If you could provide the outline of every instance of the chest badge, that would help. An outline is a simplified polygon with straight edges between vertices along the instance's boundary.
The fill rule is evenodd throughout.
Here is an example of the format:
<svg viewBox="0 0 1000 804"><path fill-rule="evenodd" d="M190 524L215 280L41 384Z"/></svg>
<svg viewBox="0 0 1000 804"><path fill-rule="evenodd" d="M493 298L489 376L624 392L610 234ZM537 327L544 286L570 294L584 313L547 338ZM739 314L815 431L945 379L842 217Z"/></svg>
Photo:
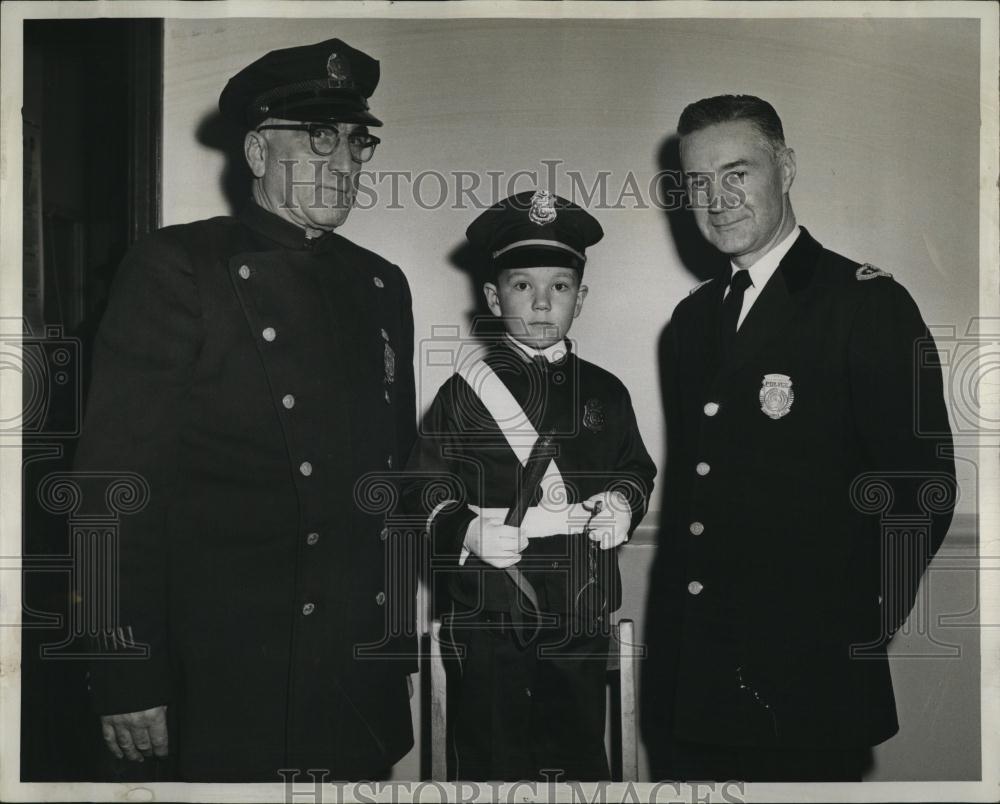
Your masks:
<svg viewBox="0 0 1000 804"><path fill-rule="evenodd" d="M764 375L759 397L762 413L775 420L782 418L789 413L794 400L794 394L790 377L786 375L774 373Z"/></svg>
<svg viewBox="0 0 1000 804"><path fill-rule="evenodd" d="M389 384L394 383L395 371L395 353L387 341L384 346L384 383Z"/></svg>
<svg viewBox="0 0 1000 804"><path fill-rule="evenodd" d="M600 432L604 429L606 421L604 405L599 399L591 398L586 401L584 409L583 420L582 422L585 427L593 432Z"/></svg>

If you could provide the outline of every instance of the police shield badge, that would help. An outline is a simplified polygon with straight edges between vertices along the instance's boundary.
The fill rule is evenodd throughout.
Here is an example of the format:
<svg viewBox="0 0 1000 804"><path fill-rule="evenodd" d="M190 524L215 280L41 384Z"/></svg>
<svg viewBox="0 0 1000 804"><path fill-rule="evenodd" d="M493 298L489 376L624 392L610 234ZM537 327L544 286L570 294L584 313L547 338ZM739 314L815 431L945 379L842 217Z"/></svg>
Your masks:
<svg viewBox="0 0 1000 804"><path fill-rule="evenodd" d="M530 221L537 225L543 225L551 223L557 219L557 212L555 208L553 196L548 191L542 190L538 190L533 195L531 201L531 205L528 216Z"/></svg>
<svg viewBox="0 0 1000 804"><path fill-rule="evenodd" d="M775 420L782 418L789 413L794 400L794 394L790 377L786 375L774 373L764 375L759 397L762 413Z"/></svg>
<svg viewBox="0 0 1000 804"><path fill-rule="evenodd" d="M605 416L604 407L601 401L595 398L592 398L586 401L583 416L583 425L593 432L599 432L603 430L605 425Z"/></svg>

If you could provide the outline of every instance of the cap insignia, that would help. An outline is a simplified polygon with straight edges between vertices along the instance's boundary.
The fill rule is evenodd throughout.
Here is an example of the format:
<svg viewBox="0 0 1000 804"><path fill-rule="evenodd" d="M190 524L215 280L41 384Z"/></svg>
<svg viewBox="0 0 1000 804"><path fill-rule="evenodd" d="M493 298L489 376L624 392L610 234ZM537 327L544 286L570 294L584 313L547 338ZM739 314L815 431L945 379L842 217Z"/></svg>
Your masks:
<svg viewBox="0 0 1000 804"><path fill-rule="evenodd" d="M552 195L548 191L542 190L538 190L534 194L531 200L531 206L528 214L529 220L537 225L543 225L551 223L556 219L557 215Z"/></svg>
<svg viewBox="0 0 1000 804"><path fill-rule="evenodd" d="M353 83L350 67L348 63L336 52L332 52L328 58L326 67L328 76L328 84L329 88L339 88L347 86Z"/></svg>

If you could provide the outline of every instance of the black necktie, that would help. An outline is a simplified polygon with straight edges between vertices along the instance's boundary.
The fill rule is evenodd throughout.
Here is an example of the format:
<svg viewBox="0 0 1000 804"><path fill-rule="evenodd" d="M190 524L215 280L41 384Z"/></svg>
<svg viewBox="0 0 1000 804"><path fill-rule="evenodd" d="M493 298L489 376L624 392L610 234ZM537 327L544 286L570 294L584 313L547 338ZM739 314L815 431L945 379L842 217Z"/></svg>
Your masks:
<svg viewBox="0 0 1000 804"><path fill-rule="evenodd" d="M752 283L748 269L739 269L731 276L729 291L722 304L721 327L721 338L722 354L725 359L731 356L735 341L740 313L742 309L745 291Z"/></svg>

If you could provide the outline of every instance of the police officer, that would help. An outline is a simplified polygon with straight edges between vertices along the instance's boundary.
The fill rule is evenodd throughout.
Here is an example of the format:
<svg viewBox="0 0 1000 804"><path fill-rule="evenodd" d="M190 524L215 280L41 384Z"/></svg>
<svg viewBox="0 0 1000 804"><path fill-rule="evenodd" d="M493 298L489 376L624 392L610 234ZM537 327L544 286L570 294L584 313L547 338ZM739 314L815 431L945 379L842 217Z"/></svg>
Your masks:
<svg viewBox="0 0 1000 804"><path fill-rule="evenodd" d="M325 769L328 779L378 778L413 745L406 682L412 655L412 627L387 631L388 609L405 618L414 612L402 589L388 585L390 544L385 511L355 503L359 478L396 471L415 437L411 296L401 269L336 233L352 209L360 166L371 158L379 141L369 129L381 125L367 104L379 80L379 62L336 38L315 44L270 52L232 77L220 96L220 111L244 132L243 151L252 176L252 197L236 217L221 217L165 228L136 243L120 267L95 350L93 379L77 468L91 472L135 473L148 485L150 504L120 524L119 615L102 623L104 634L90 680L106 743L115 757L132 759L175 753L179 779L191 781L282 781L277 769Z"/></svg>
<svg viewBox="0 0 1000 804"><path fill-rule="evenodd" d="M898 727L885 646L913 605L920 576L947 532L954 504L954 462L937 352L911 296L889 273L828 251L797 223L788 194L796 173L795 155L785 144L781 122L771 104L751 96L720 96L687 106L679 121L680 155L698 228L725 258L718 276L700 286L677 306L668 330L664 360L669 453L667 506L650 599L644 728L658 776L675 779L743 779L753 781L860 781L871 746L890 738ZM882 527L880 513L905 519L908 526L894 533Z"/></svg>

